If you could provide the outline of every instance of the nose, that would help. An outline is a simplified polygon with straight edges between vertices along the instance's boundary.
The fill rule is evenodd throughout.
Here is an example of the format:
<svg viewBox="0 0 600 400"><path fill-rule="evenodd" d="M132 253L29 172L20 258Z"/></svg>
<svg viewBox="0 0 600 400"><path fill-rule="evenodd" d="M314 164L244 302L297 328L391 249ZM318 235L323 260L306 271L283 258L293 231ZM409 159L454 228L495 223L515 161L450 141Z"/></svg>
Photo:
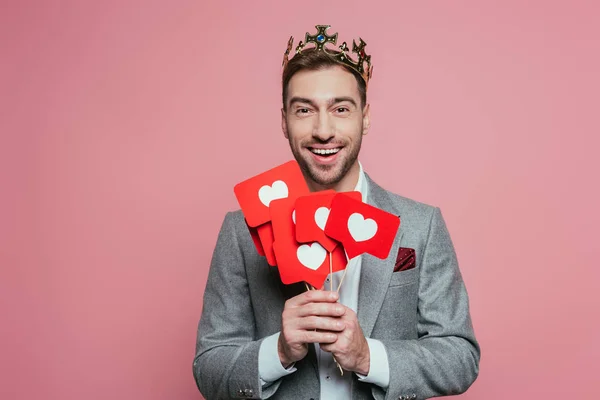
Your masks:
<svg viewBox="0 0 600 400"><path fill-rule="evenodd" d="M319 117L316 121L313 131L313 137L321 141L325 142L329 140L335 136L335 128L333 122L328 114L329 113L320 113Z"/></svg>

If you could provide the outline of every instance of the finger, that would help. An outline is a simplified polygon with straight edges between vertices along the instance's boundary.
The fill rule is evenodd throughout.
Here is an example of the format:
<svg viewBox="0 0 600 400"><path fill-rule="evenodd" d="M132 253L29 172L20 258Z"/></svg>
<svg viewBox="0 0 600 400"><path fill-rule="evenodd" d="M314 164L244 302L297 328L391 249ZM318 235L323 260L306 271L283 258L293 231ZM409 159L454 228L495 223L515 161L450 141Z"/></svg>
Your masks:
<svg viewBox="0 0 600 400"><path fill-rule="evenodd" d="M326 352L333 354L342 354L344 353L340 350L345 347L344 344L344 340L338 335L337 339L335 342L325 343L320 343L319 345L320 349Z"/></svg>
<svg viewBox="0 0 600 400"><path fill-rule="evenodd" d="M327 343L325 344L334 343L337 339L337 334L330 332L308 331L296 331L290 338L290 343L306 344L307 343Z"/></svg>
<svg viewBox="0 0 600 400"><path fill-rule="evenodd" d="M316 317L322 317L339 318L345 311L341 305L337 303L311 303L298 307L285 307L282 316L282 324L290 328L295 329L301 328L306 329L307 325L305 325L311 321L301 321L305 318Z"/></svg>
<svg viewBox="0 0 600 400"><path fill-rule="evenodd" d="M321 349L328 352L335 354L342 354L346 353L352 346L352 342L351 338L346 337L341 333L337 333L337 340L334 342L324 343L320 344Z"/></svg>
<svg viewBox="0 0 600 400"><path fill-rule="evenodd" d="M319 348L324 351L329 353L333 353L335 351L335 347L336 343L334 342L332 343L319 343Z"/></svg>
<svg viewBox="0 0 600 400"><path fill-rule="evenodd" d="M309 303L302 306L297 307L290 309L290 314L300 318L304 317L313 316L320 316L339 317L343 315L346 311L342 305L338 303L325 303L322 302L318 303Z"/></svg>
<svg viewBox="0 0 600 400"><path fill-rule="evenodd" d="M354 323L358 324L358 318L356 313L350 308L342 304L339 305L344 309L342 314L340 314L340 317L345 323L346 321L346 325L350 325Z"/></svg>
<svg viewBox="0 0 600 400"><path fill-rule="evenodd" d="M298 307L309 303L316 302L335 302L339 299L339 295L337 292L318 290L312 290L310 291L304 292L290 299L286 303L286 307Z"/></svg>
<svg viewBox="0 0 600 400"><path fill-rule="evenodd" d="M328 331L339 332L345 329L345 324L338 318L325 317L315 316L311 316L307 317L298 319L296 325L297 329L306 330L313 330L315 329L323 331Z"/></svg>

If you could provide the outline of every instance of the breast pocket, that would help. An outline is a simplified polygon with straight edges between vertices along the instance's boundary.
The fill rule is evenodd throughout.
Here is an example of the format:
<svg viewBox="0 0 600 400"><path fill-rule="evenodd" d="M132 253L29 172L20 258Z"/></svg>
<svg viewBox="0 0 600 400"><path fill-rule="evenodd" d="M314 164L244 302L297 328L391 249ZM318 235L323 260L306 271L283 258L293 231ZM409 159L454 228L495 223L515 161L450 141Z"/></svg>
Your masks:
<svg viewBox="0 0 600 400"><path fill-rule="evenodd" d="M388 339L392 340L403 339L417 339L417 328L418 298L420 268L414 268L409 270L392 273L389 284L372 337L380 339Z"/></svg>
<svg viewBox="0 0 600 400"><path fill-rule="evenodd" d="M391 276L389 286L392 287L401 286L412 283L417 281L419 272L419 268L417 267L405 271L393 272Z"/></svg>

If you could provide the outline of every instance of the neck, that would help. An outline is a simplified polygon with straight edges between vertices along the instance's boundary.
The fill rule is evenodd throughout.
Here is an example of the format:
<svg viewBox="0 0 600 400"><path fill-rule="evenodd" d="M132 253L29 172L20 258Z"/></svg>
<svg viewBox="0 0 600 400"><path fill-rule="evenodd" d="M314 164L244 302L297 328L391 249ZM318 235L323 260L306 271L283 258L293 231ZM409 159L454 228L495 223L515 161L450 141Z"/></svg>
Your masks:
<svg viewBox="0 0 600 400"><path fill-rule="evenodd" d="M305 176L305 179L309 188L311 192L316 192L326 190L334 190L337 192L349 192L354 190L358 182L360 171L360 167L358 161L355 161L351 168L341 180L333 184L329 185L321 185L313 181Z"/></svg>

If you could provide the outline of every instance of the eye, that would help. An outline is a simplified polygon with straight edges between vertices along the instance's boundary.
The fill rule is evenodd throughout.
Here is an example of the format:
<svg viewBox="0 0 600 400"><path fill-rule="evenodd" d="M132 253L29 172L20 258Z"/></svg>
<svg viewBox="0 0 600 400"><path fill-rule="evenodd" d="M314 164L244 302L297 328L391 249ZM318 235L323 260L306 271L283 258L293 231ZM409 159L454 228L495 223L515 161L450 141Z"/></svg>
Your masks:
<svg viewBox="0 0 600 400"><path fill-rule="evenodd" d="M350 110L346 107L337 107L336 110L337 113L344 113L349 111Z"/></svg>
<svg viewBox="0 0 600 400"><path fill-rule="evenodd" d="M309 113L310 111L310 109L306 108L299 108L297 109L296 110L296 114L301 115L305 115Z"/></svg>

